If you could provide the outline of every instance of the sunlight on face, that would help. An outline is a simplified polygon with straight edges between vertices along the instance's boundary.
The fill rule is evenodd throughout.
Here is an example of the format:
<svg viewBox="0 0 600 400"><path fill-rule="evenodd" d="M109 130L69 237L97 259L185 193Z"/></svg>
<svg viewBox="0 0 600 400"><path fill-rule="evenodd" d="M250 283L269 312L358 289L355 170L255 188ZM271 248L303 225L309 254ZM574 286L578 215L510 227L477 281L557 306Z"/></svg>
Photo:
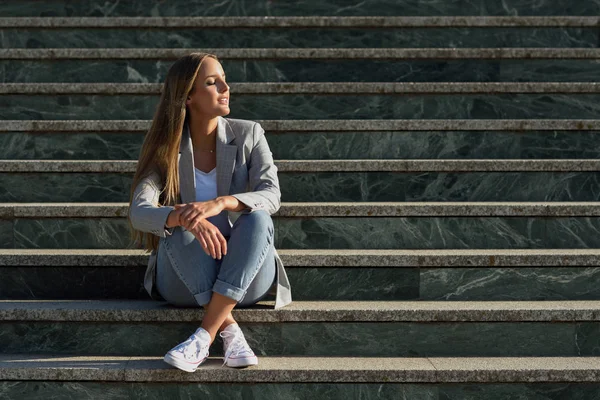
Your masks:
<svg viewBox="0 0 600 400"><path fill-rule="evenodd" d="M207 57L203 61L194 84L194 89L188 97L186 101L186 105L192 117L205 118L214 118L218 116L224 116L230 114L229 102L230 92L226 80L225 73L220 63L213 58Z"/></svg>

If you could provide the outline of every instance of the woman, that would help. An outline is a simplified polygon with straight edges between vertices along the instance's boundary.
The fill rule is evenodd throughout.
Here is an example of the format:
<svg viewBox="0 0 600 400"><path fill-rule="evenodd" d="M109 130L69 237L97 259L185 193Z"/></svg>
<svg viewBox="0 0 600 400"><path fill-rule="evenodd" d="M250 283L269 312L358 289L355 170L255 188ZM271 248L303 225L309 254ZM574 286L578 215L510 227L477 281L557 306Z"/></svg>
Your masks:
<svg viewBox="0 0 600 400"><path fill-rule="evenodd" d="M143 143L132 186L129 213L133 241L143 243L151 253L144 282L147 292L155 299L163 299L176 306L205 308L201 326L186 340L167 352L164 359L168 364L192 373L208 356L208 349L219 331L224 345L224 365L235 367L256 365L258 361L231 313L232 308L252 305L271 293L276 294L275 309L291 303L291 288L283 265L274 247L272 214L280 208L280 193L276 167L261 125L252 121L222 118L229 113L229 88L223 68L214 54L192 53L177 60L168 71L154 118Z"/></svg>

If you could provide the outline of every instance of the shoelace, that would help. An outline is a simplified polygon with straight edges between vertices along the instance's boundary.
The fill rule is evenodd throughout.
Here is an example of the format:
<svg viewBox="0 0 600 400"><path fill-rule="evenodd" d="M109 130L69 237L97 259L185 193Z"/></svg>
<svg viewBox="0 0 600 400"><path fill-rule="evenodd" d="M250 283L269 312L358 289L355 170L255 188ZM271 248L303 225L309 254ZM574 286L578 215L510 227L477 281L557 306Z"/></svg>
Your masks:
<svg viewBox="0 0 600 400"><path fill-rule="evenodd" d="M224 340L227 349L225 353L223 366L227 363L228 359L233 355L238 355L244 351L250 351L245 340L244 341L242 332L238 331L234 333L226 331L221 331L220 335Z"/></svg>

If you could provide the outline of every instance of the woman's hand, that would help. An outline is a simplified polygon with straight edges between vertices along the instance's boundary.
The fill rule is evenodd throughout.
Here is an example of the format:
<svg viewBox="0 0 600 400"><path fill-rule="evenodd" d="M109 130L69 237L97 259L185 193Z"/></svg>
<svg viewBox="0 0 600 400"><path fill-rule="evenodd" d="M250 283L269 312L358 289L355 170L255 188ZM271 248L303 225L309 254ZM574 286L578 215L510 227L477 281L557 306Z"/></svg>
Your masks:
<svg viewBox="0 0 600 400"><path fill-rule="evenodd" d="M189 228L184 225L184 227L194 235L201 245L206 254L214 258L221 259L227 252L227 241L217 227L209 221L203 218L196 221L196 226L193 228Z"/></svg>
<svg viewBox="0 0 600 400"><path fill-rule="evenodd" d="M218 201L216 200L212 200L201 202L194 202L183 204L177 204L174 206L176 211L178 211L179 219L180 223L185 226L187 230L192 231L196 228L202 219L218 215L224 208L223 202Z"/></svg>

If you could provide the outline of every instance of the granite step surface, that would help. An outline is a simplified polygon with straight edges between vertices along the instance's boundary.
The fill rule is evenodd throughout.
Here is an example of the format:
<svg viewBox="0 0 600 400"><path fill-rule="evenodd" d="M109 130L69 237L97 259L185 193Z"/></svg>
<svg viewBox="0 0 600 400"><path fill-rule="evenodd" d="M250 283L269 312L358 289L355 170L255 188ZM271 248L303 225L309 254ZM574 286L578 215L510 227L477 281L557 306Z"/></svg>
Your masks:
<svg viewBox="0 0 600 400"><path fill-rule="evenodd" d="M222 60L265 60L269 59L286 60L355 60L359 59L382 60L432 60L441 59L445 60L460 59L517 59L521 60L540 59L572 59L591 60L600 58L600 48L499 48L290 48L203 48L202 51L215 54ZM36 48L32 49L4 48L0 50L0 60L164 60L173 61L197 49L181 48L134 48L130 49L114 48L101 48L97 49L83 48Z"/></svg>
<svg viewBox="0 0 600 400"><path fill-rule="evenodd" d="M600 326L600 310L599 301L346 301L295 301L285 307L273 310L273 301L263 301L249 308L233 309L233 316L240 324L250 344L258 355L273 356L327 356L406 357L417 356L470 357L525 356L584 357L597 355L597 339ZM180 308L156 301L74 300L1 300L0 315L3 321L0 345L0 353L17 353L134 356L160 356L194 332L203 318L202 308ZM211 355L223 355L221 344L219 339L211 345Z"/></svg>
<svg viewBox="0 0 600 400"><path fill-rule="evenodd" d="M340 132L413 131L505 131L519 134L529 131L547 131L549 135L555 131L600 131L600 119L386 119L346 120L342 119L284 120L274 120L254 119L269 133L298 132L306 133L319 132ZM137 133L145 133L150 128L151 120L28 120L0 120L0 133L15 132L33 132L37 133L56 132L68 132L72 133L89 132L110 132L126 134Z"/></svg>
<svg viewBox="0 0 600 400"><path fill-rule="evenodd" d="M518 358L499 357L495 358L348 358L260 357L259 365L243 369L221 368L222 360L211 358L194 373L185 373L171 367L156 357L61 357L30 355L4 355L0 360L0 379L15 381L28 380L150 382L218 382L247 383L270 382L376 382L381 383L404 382L426 383L475 382L485 383L500 382L597 382L600 374L599 357L584 357L548 358L544 357Z"/></svg>
<svg viewBox="0 0 600 400"><path fill-rule="evenodd" d="M542 159L486 159L482 160L464 159L459 160L449 159L427 160L368 160L356 159L354 160L274 160L279 172L412 172L528 172L551 171L561 172L600 171L600 159ZM0 173L41 173L45 172L66 173L116 173L131 174L136 172L138 160L0 160Z"/></svg>
<svg viewBox="0 0 600 400"><path fill-rule="evenodd" d="M231 312L238 322L259 322L263 323L288 322L399 322L538 322L546 321L559 322L600 322L600 300L579 301L571 300L562 301L453 301L449 302L431 301L330 301L301 302L295 301L283 308L273 309L273 301L261 301L249 308L235 309ZM202 320L203 308L182 308L170 306L166 303L153 301L85 300L1 300L0 305L0 315L3 321L108 322L197 322Z"/></svg>
<svg viewBox="0 0 600 400"><path fill-rule="evenodd" d="M446 217L454 216L469 217L489 217L493 216L504 217L568 217L585 216L592 217L600 215L600 202L594 202L364 202L360 203L346 202L321 203L317 202L295 202L293 203L282 203L280 209L272 216L285 218L334 217ZM121 203L0 203L0 217L5 220L19 218L122 218L128 216L128 205Z"/></svg>
<svg viewBox="0 0 600 400"><path fill-rule="evenodd" d="M282 259L292 286L294 300L305 301L325 300L329 301L352 300L386 301L399 300L457 301L504 300L520 301L537 300L600 300L600 289L596 283L599 270L600 249L498 250L475 249L469 250L297 250L279 249L278 253ZM0 268L3 278L0 282L0 299L140 299L150 299L142 284L148 260L148 254L142 250L72 249L0 249Z"/></svg>
<svg viewBox="0 0 600 400"><path fill-rule="evenodd" d="M263 94L321 94L325 95L338 94L375 94L379 95L416 94L483 94L506 93L600 93L600 83L594 82L448 82L330 82L251 82L228 82L232 95ZM0 95L26 94L31 95L81 95L86 94L109 95L160 95L163 85L159 83L7 83L0 83Z"/></svg>
<svg viewBox="0 0 600 400"><path fill-rule="evenodd" d="M480 268L503 267L530 267L553 266L560 267L593 266L600 264L600 249L454 249L432 250L374 250L362 249L358 250L336 249L325 250L311 249L281 249L278 253L286 267L346 267L351 268L366 267L377 268L400 267L429 267L450 268L467 266ZM0 249L0 266L43 267L71 266L76 267L113 267L146 266L148 259L148 252L140 249Z"/></svg>

